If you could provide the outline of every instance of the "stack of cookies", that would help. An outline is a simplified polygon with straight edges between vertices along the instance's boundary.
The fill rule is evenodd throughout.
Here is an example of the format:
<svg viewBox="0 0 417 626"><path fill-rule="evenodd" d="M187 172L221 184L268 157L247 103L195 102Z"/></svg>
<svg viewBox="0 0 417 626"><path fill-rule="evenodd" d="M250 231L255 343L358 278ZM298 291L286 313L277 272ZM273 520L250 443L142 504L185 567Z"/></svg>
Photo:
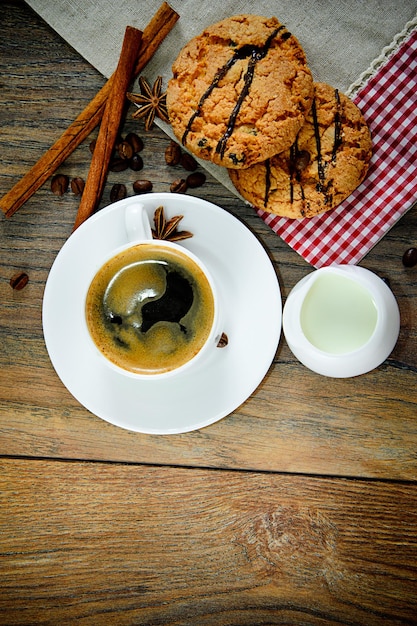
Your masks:
<svg viewBox="0 0 417 626"><path fill-rule="evenodd" d="M334 208L361 183L367 172L372 150L370 132L361 112L349 98L327 84L314 82L303 51L298 41L277 19L251 15L241 15L228 18L211 26L184 47L173 65L173 77L168 83L167 102L170 120L174 133L183 146L196 156L227 168L232 182L240 194L257 208L288 218L308 218Z"/></svg>

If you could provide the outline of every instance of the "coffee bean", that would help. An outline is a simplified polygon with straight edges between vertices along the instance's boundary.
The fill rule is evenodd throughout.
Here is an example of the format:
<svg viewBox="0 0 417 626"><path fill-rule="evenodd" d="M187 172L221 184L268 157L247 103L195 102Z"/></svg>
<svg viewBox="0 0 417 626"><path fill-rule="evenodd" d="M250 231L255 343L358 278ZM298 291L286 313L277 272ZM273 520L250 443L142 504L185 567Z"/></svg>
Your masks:
<svg viewBox="0 0 417 626"><path fill-rule="evenodd" d="M181 157L180 162L181 166L188 171L194 171L197 169L198 165L195 159L191 155L187 153L183 153Z"/></svg>
<svg viewBox="0 0 417 626"><path fill-rule="evenodd" d="M19 271L14 274L10 279L10 286L15 290L22 290L27 284L29 280L29 277L27 273L22 271Z"/></svg>
<svg viewBox="0 0 417 626"><path fill-rule="evenodd" d="M83 179L79 177L76 177L71 180L71 189L73 193L77 196L81 196L83 192L85 185L85 183Z"/></svg>
<svg viewBox="0 0 417 626"><path fill-rule="evenodd" d="M171 183L170 187L170 191L174 193L185 193L187 190L187 184L186 180L182 179L177 179Z"/></svg>
<svg viewBox="0 0 417 626"><path fill-rule="evenodd" d="M223 332L224 333L222 333L217 345L218 348L223 348L227 346L228 344L228 338L227 334Z"/></svg>
<svg viewBox="0 0 417 626"><path fill-rule="evenodd" d="M133 189L136 194L145 193L152 191L153 185L151 181L147 180L138 180L133 183Z"/></svg>
<svg viewBox="0 0 417 626"><path fill-rule="evenodd" d="M129 161L129 167L134 171L140 171L143 167L143 160L141 156L139 154L135 153Z"/></svg>
<svg viewBox="0 0 417 626"><path fill-rule="evenodd" d="M96 144L96 139L95 139L91 141L89 145L89 149L91 153L92 154L93 154Z"/></svg>
<svg viewBox="0 0 417 626"><path fill-rule="evenodd" d="M68 188L69 182L69 176L62 174L58 174L52 177L51 184L51 190L55 195L60 196L64 195Z"/></svg>
<svg viewBox="0 0 417 626"><path fill-rule="evenodd" d="M186 182L189 188L196 188L201 186L205 183L206 179L206 175L202 172L193 172L187 177Z"/></svg>
<svg viewBox="0 0 417 626"><path fill-rule="evenodd" d="M119 158L115 157L117 158L112 159L109 165L109 170L115 172L120 172L126 170L129 166L129 162L125 159Z"/></svg>
<svg viewBox="0 0 417 626"><path fill-rule="evenodd" d="M131 132L126 135L125 141L129 143L132 147L134 154L143 150L144 146L143 140L135 133Z"/></svg>
<svg viewBox="0 0 417 626"><path fill-rule="evenodd" d="M115 202L122 199L126 198L127 194L127 190L125 185L117 183L112 186L110 193L110 198L111 202Z"/></svg>
<svg viewBox="0 0 417 626"><path fill-rule="evenodd" d="M180 164L181 154L181 149L179 145L172 140L165 150L165 160L168 166L174 166Z"/></svg>
<svg viewBox="0 0 417 626"><path fill-rule="evenodd" d="M117 151L120 158L128 160L132 158L134 151L131 144L129 142L125 141L121 141L118 145L117 147Z"/></svg>
<svg viewBox="0 0 417 626"><path fill-rule="evenodd" d="M408 268L413 267L417 264L417 248L415 247L411 247L404 252L402 259L403 265Z"/></svg>

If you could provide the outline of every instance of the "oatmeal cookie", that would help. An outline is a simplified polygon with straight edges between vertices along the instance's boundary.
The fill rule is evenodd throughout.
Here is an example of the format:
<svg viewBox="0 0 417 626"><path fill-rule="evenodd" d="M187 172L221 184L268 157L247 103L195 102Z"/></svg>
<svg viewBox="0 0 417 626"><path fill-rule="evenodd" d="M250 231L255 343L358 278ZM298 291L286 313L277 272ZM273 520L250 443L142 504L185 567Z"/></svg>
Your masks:
<svg viewBox="0 0 417 626"><path fill-rule="evenodd" d="M292 144L310 108L313 94L313 80L303 51L297 40L275 17L269 18L252 15L242 15L228 18L209 27L184 47L172 67L173 73L167 89L167 103L170 121L175 134L184 146L199 157L229 168L245 168L264 160L285 149Z"/></svg>
<svg viewBox="0 0 417 626"><path fill-rule="evenodd" d="M288 218L309 218L334 208L353 192L366 176L372 153L372 144L370 132L366 122L357 106L345 95L325 83L314 83L315 93L311 110L295 141L290 148L261 163L240 171L229 169L229 175L238 192L257 208Z"/></svg>

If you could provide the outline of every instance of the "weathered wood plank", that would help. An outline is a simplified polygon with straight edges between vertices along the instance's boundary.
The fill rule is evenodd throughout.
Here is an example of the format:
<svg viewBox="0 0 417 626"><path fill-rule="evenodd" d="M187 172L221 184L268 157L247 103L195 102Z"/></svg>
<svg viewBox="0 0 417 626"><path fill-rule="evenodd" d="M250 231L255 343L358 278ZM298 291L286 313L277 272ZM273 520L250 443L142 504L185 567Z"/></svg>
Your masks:
<svg viewBox="0 0 417 626"><path fill-rule="evenodd" d="M417 493L415 485L326 479L241 472L163 468L109 464L3 459L0 464L0 622L11 624L45 623L118 624L355 624L414 624L417 606Z"/></svg>

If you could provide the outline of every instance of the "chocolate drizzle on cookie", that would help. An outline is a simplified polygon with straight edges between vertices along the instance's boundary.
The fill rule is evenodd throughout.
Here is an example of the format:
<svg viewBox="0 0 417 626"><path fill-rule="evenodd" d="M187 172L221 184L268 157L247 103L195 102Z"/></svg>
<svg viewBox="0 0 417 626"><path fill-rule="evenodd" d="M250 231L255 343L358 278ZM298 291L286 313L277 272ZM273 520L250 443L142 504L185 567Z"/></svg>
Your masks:
<svg viewBox="0 0 417 626"><path fill-rule="evenodd" d="M223 158L228 140L233 132L238 114L245 99L248 96L254 76L256 64L267 55L274 39L280 31L286 28L282 25L271 33L263 46L245 45L235 51L232 57L220 68L216 72L213 81L201 97L198 103L197 108L189 120L182 138L182 144L185 145L187 137L191 130L194 120L201 115L202 107L204 103L235 63L240 60L249 59L247 72L244 77L244 85L230 116L228 122L227 127L225 132L217 144L215 151ZM287 31L281 35L283 40L287 39L292 35Z"/></svg>
<svg viewBox="0 0 417 626"><path fill-rule="evenodd" d="M332 185L332 180L326 182L326 173L329 163L323 159L321 144L320 126L318 121L316 99L313 99L311 111L313 122L314 133L317 155L318 181L316 187L317 190L324 195L324 204L331 204L332 200L332 196L329 192ZM296 182L300 187L301 198L304 204L305 198L301 174L303 170L307 167L310 161L310 154L304 150L298 150L298 136L296 140L290 148L289 164L290 192L290 203L293 204L294 200L294 183ZM331 163L335 165L338 150L342 144L342 124L340 95L337 89L335 90L336 111L334 117L334 139L331 157ZM265 178L269 180L265 187L269 190L265 195L265 206L267 206L270 184L270 165Z"/></svg>
<svg viewBox="0 0 417 626"><path fill-rule="evenodd" d="M264 202L264 206L266 207L268 203L271 184L271 170L270 159L265 160L265 189Z"/></svg>
<svg viewBox="0 0 417 626"><path fill-rule="evenodd" d="M290 149L290 159L289 163L290 179L290 201L293 205L294 197L294 179L299 184L301 192L301 197L304 204L305 196L301 180L301 176L304 169L308 166L311 157L308 151L304 150L299 151L297 139Z"/></svg>
<svg viewBox="0 0 417 626"><path fill-rule="evenodd" d="M301 177L303 170L307 167L311 160L311 156L309 152L305 150L299 150L297 140L296 140L290 148L289 168L290 182L290 201L293 205L294 197L294 181L300 186L302 200L305 201L305 197L304 190L302 186ZM265 166L265 184L264 207L268 204L271 186L271 160L267 159L264 164Z"/></svg>
<svg viewBox="0 0 417 626"><path fill-rule="evenodd" d="M317 152L318 172L319 180L317 184L317 190L324 195L324 204L332 205L332 195L329 191L332 185L332 180L326 182L326 170L329 164L324 161L321 150L320 129L317 116L316 101L317 100L313 99L312 109L313 125ZM337 89L335 89L336 112L334 118L334 139L331 157L331 163L335 164L337 153L342 143L342 131L341 106L339 93Z"/></svg>
<svg viewBox="0 0 417 626"><path fill-rule="evenodd" d="M317 190L321 192L325 192L325 164L323 161L321 150L321 144L320 129L317 116L316 100L314 97L311 112L312 112L314 132L317 153L318 175L319 180L317 184Z"/></svg>
<svg viewBox="0 0 417 626"><path fill-rule="evenodd" d="M299 184L302 203L300 211L302 215L304 215L305 195L304 189L302 183L302 172L310 164L311 156L309 152L305 150L299 150L297 138L295 142L290 149L289 169L290 177L290 201L292 205L294 201L294 180Z"/></svg>
<svg viewBox="0 0 417 626"><path fill-rule="evenodd" d="M233 131L235 126L236 120L244 100L248 96L254 76L256 64L266 56L273 40L280 30L285 27L281 26L270 35L263 47L253 46L245 46L240 49L241 51L247 48L247 52L242 58L249 57L248 68L244 78L244 85L242 90L229 118L226 130L216 147L216 153L220 154L223 159L227 142Z"/></svg>
<svg viewBox="0 0 417 626"><path fill-rule="evenodd" d="M334 141L332 153L332 162L335 163L336 159L336 155L338 150L341 145L342 141L342 131L341 114L340 110L341 104L340 99L339 92L336 88L335 90L336 110L334 120L335 131L334 132Z"/></svg>

